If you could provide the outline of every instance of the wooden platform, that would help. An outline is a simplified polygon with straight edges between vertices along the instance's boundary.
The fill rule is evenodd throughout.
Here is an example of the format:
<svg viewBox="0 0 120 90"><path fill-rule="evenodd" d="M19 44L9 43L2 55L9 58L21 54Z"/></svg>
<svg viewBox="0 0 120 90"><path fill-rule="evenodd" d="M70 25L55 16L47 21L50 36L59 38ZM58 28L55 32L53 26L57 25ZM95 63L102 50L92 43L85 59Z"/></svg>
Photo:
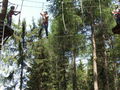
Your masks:
<svg viewBox="0 0 120 90"><path fill-rule="evenodd" d="M120 34L120 25L116 25L112 30L113 33L116 34Z"/></svg>
<svg viewBox="0 0 120 90"><path fill-rule="evenodd" d="M4 38L8 37L12 35L13 35L14 31L12 28L7 25L5 25L4 36ZM3 26L0 26L0 36L2 35L3 37ZM1 37L0 38L1 40Z"/></svg>
<svg viewBox="0 0 120 90"><path fill-rule="evenodd" d="M6 25L5 26L5 30L4 34L6 38L8 36L9 37L13 35L14 31L10 26Z"/></svg>

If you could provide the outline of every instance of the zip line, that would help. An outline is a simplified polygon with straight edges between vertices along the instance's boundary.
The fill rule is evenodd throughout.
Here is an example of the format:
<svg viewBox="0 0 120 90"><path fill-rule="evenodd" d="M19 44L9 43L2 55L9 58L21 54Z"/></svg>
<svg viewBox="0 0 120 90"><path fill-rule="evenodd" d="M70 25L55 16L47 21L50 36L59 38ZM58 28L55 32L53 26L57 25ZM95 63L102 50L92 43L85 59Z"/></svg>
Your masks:
<svg viewBox="0 0 120 90"><path fill-rule="evenodd" d="M43 2L36 1L30 0L25 0L25 2L29 2L38 3L45 3Z"/></svg>

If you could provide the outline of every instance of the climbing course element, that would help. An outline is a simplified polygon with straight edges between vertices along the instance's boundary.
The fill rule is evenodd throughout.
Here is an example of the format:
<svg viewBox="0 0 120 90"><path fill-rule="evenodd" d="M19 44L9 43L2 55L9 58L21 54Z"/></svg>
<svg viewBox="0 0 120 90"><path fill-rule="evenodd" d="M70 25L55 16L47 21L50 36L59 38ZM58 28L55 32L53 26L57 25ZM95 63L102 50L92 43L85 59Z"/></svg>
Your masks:
<svg viewBox="0 0 120 90"><path fill-rule="evenodd" d="M62 19L65 31L65 33L67 33L67 29L65 21L64 12L64 2L63 1L61 2L62 6Z"/></svg>
<svg viewBox="0 0 120 90"><path fill-rule="evenodd" d="M2 46L10 36L13 35L13 31L14 33L13 29L10 29L12 28L7 25L5 25L4 26L4 22L0 22L3 23L3 24L0 24L0 51Z"/></svg>

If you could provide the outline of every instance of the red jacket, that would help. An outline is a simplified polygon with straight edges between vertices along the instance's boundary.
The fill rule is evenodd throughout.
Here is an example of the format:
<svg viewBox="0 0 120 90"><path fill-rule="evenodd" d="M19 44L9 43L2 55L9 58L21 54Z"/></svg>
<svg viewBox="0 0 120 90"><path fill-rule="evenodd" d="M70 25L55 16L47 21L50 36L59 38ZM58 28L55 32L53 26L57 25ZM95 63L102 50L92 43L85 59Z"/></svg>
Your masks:
<svg viewBox="0 0 120 90"><path fill-rule="evenodd" d="M119 12L115 11L113 12L111 13L113 13L115 17L120 17L120 10Z"/></svg>
<svg viewBox="0 0 120 90"><path fill-rule="evenodd" d="M10 10L7 15L7 17L12 17L13 14L14 16L14 11L12 10Z"/></svg>

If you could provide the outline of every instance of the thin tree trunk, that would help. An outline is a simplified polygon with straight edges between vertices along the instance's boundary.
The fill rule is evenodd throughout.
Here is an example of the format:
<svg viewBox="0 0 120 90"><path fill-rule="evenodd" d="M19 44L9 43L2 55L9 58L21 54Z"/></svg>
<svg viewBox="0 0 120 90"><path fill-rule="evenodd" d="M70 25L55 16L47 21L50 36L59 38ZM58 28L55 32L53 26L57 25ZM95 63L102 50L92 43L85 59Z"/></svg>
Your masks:
<svg viewBox="0 0 120 90"><path fill-rule="evenodd" d="M64 90L68 89L67 88L67 85L66 80L67 82L66 77L66 69L64 65Z"/></svg>
<svg viewBox="0 0 120 90"><path fill-rule="evenodd" d="M113 64L114 74L115 72L114 77L114 90L118 90L117 77L118 79L117 70L116 72L117 65L116 67L116 62L114 62ZM111 40L110 46L111 44L111 49L112 49L116 48L114 46L115 41L114 43L115 40L116 39L111 37L110 41ZM110 55L112 55L112 58L114 61L115 57L113 56L115 52L113 51L114 52Z"/></svg>
<svg viewBox="0 0 120 90"><path fill-rule="evenodd" d="M20 55L21 59L21 69L20 82L20 90L22 90L23 82L23 73L24 65L23 67L24 61L23 63L24 59L24 52L25 44L25 40L24 36L25 38L25 33L26 23L24 21L22 24L22 39L21 52L21 57Z"/></svg>
<svg viewBox="0 0 120 90"><path fill-rule="evenodd" d="M109 90L109 81L108 70L108 66L107 53L105 49L104 53L105 57L105 70L106 82L106 89Z"/></svg>
<svg viewBox="0 0 120 90"><path fill-rule="evenodd" d="M97 65L97 60L96 49L96 45L95 36L94 27L92 30L92 38L93 52L93 68L94 82L94 90L98 90L98 78Z"/></svg>
<svg viewBox="0 0 120 90"><path fill-rule="evenodd" d="M59 72L58 67L58 60L57 62L58 58L56 58L55 63L55 80L56 78L57 82L55 82L55 89L58 90L59 90L59 86L60 86L58 81L59 79L58 80L59 75L58 70Z"/></svg>
<svg viewBox="0 0 120 90"><path fill-rule="evenodd" d="M64 47L63 45L63 50L62 61L65 62L64 64L63 62L63 79L64 77L63 81L64 85L63 83L63 89L66 90L67 89L67 85L66 74L66 64L65 59L66 60L64 56Z"/></svg>
<svg viewBox="0 0 120 90"><path fill-rule="evenodd" d="M77 81L76 77L77 79L76 74L76 58L74 50L73 52L73 57L72 55L73 63L73 76L72 74L73 79L72 84L73 82L73 90L78 90L77 87Z"/></svg>
<svg viewBox="0 0 120 90"><path fill-rule="evenodd" d="M22 60L21 64L21 68L20 81L20 90L22 90L23 82L23 60Z"/></svg>
<svg viewBox="0 0 120 90"><path fill-rule="evenodd" d="M19 53L20 59L19 59L21 67L20 65L21 70L20 68L21 71L20 72L20 90L22 90L23 80L23 58L24 58L23 54L23 50L21 42L19 42Z"/></svg>
<svg viewBox="0 0 120 90"><path fill-rule="evenodd" d="M59 58L57 58L56 61L56 77L57 81L56 86L57 84L56 88L57 86L56 90L60 90L61 86L61 84L59 80L60 80L60 75L61 75L59 67L60 67L59 64L59 60L58 62Z"/></svg>
<svg viewBox="0 0 120 90"><path fill-rule="evenodd" d="M117 85L118 82L117 81L118 75L116 70L117 66L116 68L116 63L114 63L114 74L115 72L114 79L114 84L115 90L118 90L118 83Z"/></svg>

